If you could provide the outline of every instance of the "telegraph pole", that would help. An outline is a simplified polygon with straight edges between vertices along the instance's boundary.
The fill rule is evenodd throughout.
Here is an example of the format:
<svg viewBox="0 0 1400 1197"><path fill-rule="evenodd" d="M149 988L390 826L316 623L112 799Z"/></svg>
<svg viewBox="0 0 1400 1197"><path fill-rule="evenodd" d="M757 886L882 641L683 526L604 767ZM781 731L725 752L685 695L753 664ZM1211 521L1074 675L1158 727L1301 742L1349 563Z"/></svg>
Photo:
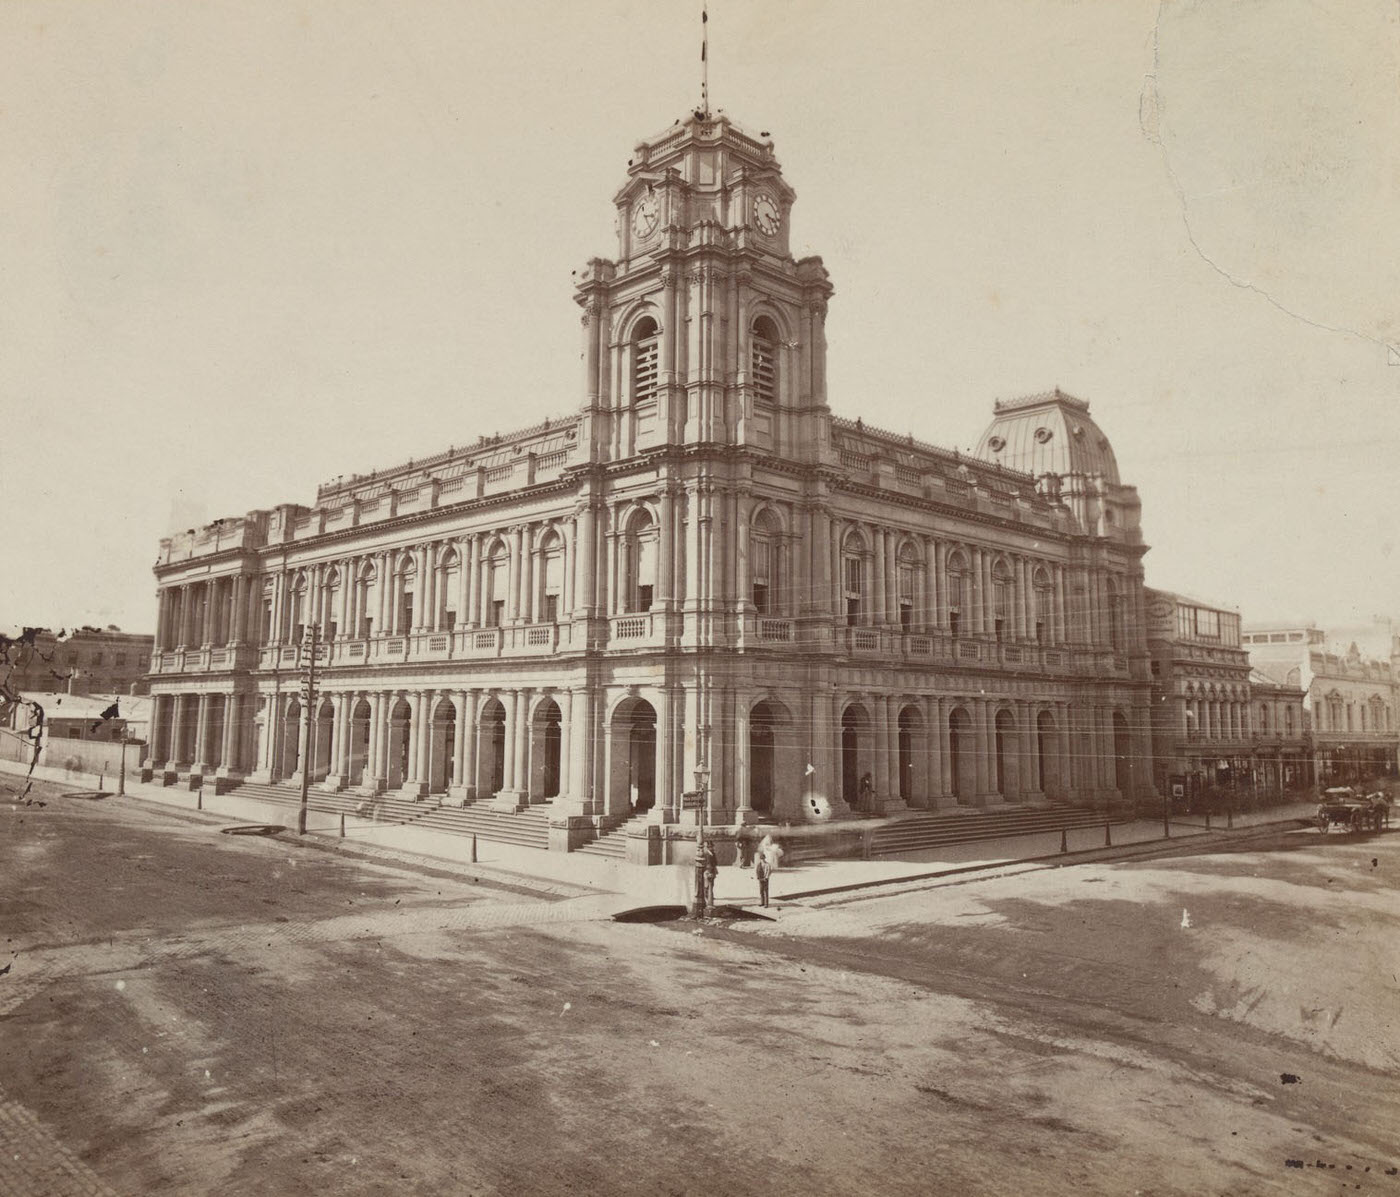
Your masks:
<svg viewBox="0 0 1400 1197"><path fill-rule="evenodd" d="M303 836L306 832L309 786L312 763L311 754L314 725L313 710L315 695L315 674L319 643L319 627L313 622L300 648L305 658L305 663L299 696L303 706L305 725L301 769L300 804L298 818L298 834Z"/></svg>

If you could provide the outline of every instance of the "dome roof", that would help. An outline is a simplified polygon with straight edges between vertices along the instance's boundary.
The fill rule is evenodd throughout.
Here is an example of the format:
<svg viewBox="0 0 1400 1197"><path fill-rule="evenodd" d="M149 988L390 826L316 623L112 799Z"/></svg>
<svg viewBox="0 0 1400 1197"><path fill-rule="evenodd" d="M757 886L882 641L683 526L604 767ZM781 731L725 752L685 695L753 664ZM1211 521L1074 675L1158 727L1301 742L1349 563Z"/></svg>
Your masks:
<svg viewBox="0 0 1400 1197"><path fill-rule="evenodd" d="M1117 464L1110 442L1090 416L1088 403L1057 390L1051 392L1012 400L996 400L993 420L978 442L976 457L1037 476L1052 473L1060 475L1080 474L1101 476L1105 484L1121 485Z"/></svg>

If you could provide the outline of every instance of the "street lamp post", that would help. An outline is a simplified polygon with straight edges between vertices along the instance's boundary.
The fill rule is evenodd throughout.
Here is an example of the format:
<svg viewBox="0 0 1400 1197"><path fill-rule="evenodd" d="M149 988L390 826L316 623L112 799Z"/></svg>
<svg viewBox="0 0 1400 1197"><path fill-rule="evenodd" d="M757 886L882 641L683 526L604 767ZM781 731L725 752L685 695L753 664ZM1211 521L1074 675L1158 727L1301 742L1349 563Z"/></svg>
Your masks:
<svg viewBox="0 0 1400 1197"><path fill-rule="evenodd" d="M706 885L704 851L704 836L708 813L710 771L706 765L700 764L694 770L696 789L700 792L695 855L695 917L700 917L704 914L706 903Z"/></svg>

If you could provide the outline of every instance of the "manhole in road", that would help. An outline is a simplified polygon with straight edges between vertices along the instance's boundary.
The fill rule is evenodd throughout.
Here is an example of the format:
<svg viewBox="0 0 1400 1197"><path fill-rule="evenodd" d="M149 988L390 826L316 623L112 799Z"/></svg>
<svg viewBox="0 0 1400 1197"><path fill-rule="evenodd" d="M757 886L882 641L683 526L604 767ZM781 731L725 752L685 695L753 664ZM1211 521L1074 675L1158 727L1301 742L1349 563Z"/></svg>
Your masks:
<svg viewBox="0 0 1400 1197"><path fill-rule="evenodd" d="M285 830L283 825L250 824L219 828L220 834L231 835L262 836L270 836L275 835Z"/></svg>
<svg viewBox="0 0 1400 1197"><path fill-rule="evenodd" d="M651 923L677 921L691 917L687 907L680 905L656 905L635 908L615 913L612 917L614 921L629 923ZM771 917L740 907L729 905L714 906L704 919L733 921L750 920L774 921Z"/></svg>

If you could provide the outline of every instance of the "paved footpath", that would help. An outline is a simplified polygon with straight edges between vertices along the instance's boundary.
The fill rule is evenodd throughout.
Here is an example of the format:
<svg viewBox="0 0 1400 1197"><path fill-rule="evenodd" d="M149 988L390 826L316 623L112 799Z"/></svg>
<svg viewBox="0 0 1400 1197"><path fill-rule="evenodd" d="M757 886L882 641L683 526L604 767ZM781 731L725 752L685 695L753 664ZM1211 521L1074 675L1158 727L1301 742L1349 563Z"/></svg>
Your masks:
<svg viewBox="0 0 1400 1197"><path fill-rule="evenodd" d="M427 829L347 817L345 838L341 838L339 816L327 812L309 811L307 840L318 847L407 864L445 867L455 874L562 899L600 897L590 917L603 917L636 906L689 904L691 893L691 869L679 866L647 868L589 854L542 851L478 838L476 863L471 860L471 838ZM1064 855L1059 831L954 845L875 860L812 860L778 870L771 885L774 902L829 901L872 887L904 888L961 873L1003 868L1021 862L1053 863L1122 855L1125 849L1159 850L1166 844L1161 816L1112 824L1112 850L1105 850L1103 827L1076 828L1066 832ZM289 808L233 794L218 796L127 780L127 797L195 814L197 803L212 822L288 824L293 821ZM757 906L757 884L751 870L721 867L716 886L716 900L723 904ZM1313 817L1315 803L1302 802L1235 816L1234 832ZM1172 819L1170 841L1231 834L1218 820L1207 830L1203 818ZM77 788L95 788L98 778L39 767L34 775ZM0 771L23 774L24 766L0 760Z"/></svg>

